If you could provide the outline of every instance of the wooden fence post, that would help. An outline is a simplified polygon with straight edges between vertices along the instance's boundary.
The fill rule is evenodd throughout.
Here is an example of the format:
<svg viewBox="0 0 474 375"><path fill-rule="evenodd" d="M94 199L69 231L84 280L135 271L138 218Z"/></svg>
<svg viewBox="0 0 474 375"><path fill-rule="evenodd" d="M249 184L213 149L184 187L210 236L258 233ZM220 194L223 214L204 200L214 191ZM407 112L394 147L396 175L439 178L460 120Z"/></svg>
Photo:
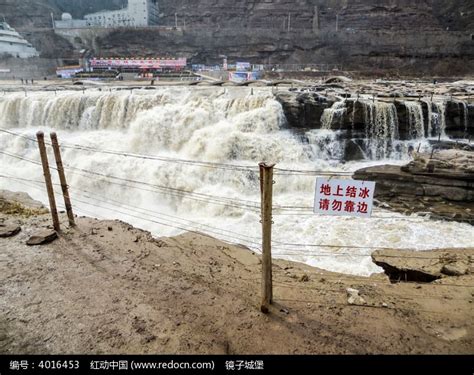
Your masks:
<svg viewBox="0 0 474 375"><path fill-rule="evenodd" d="M47 154L44 139L44 133L41 131L37 132L37 137L40 154L45 181L50 207L53 223L54 230L58 232L60 231L60 226L54 194L54 192L49 167Z"/></svg>
<svg viewBox="0 0 474 375"><path fill-rule="evenodd" d="M63 166L62 159L58 142L57 135L54 131L50 135L55 158L62 191L66 210L70 226L73 227L75 226L75 220L73 212L66 179Z"/></svg>
<svg viewBox="0 0 474 375"><path fill-rule="evenodd" d="M271 305L273 299L272 282L272 268L271 245L272 210L273 180L273 170L274 164L259 163L260 173L261 200L262 244L262 294L261 311L264 313L268 313L270 303Z"/></svg>

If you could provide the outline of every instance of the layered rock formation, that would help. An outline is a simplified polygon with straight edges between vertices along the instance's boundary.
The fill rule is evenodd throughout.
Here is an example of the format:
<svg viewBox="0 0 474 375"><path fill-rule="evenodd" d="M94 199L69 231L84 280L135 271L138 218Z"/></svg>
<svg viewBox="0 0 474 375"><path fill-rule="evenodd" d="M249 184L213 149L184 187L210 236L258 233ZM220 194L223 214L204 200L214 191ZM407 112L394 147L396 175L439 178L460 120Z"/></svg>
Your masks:
<svg viewBox="0 0 474 375"><path fill-rule="evenodd" d="M365 131L367 123L367 107L370 111L374 107L388 105L393 106L398 122L398 138L403 140L415 138L421 136L437 136L442 130L430 121L430 116L436 115L443 116L445 122L443 126L445 134L457 138L474 136L474 104L447 97L436 102L417 100L411 98L386 100L359 99L353 98L339 99L344 110L339 113L337 117L333 117L329 128L336 130L345 130L350 132L352 136ZM322 93L298 92L284 91L276 94L276 98L282 105L290 127L295 128L302 128L319 129L329 124L322 124L323 113L326 109L331 110L337 99L326 96ZM417 131L421 134L412 134L418 130L412 128L414 124L410 116L410 105L416 106L420 118L415 120L424 128ZM438 103L443 105L442 109L437 108ZM332 109L337 110L337 106Z"/></svg>
<svg viewBox="0 0 474 375"><path fill-rule="evenodd" d="M466 140L474 138L474 105L470 96L474 93L474 85L469 82L462 82L442 84L429 82L385 81L349 81L334 77L323 82L306 87L275 91L275 97L282 105L287 121L288 128L306 131L310 129L325 129L334 131L339 141L344 143L346 160L391 158L403 152L406 156L409 152L430 142L434 143L436 148L472 148ZM433 140L442 137L442 142ZM447 137L453 140L448 142Z"/></svg>
<svg viewBox="0 0 474 375"><path fill-rule="evenodd" d="M173 28L177 25L177 30L130 30L108 31L88 42L74 44L74 37L70 41L77 49L88 48L98 55L110 56L123 55L179 55L187 57L193 62L217 63L224 54L231 60L246 60L257 63L280 64L336 64L347 70L363 70L367 74L387 72L394 74L421 73L446 75L467 74L473 71L474 48L472 43L474 5L468 1L431 0L420 2L413 2L406 0L394 0L383 4L375 0L354 1L340 0L199 0L161 0L161 25ZM122 0L109 0L105 2L79 1L72 4L63 0L20 1L0 0L0 8L9 22L16 27L51 27L50 13L54 12L57 18L64 11L69 11L78 17L101 8L117 8L124 4ZM33 41L45 56L54 55L55 41L39 46ZM72 51L62 48L62 55L73 55Z"/></svg>
<svg viewBox="0 0 474 375"><path fill-rule="evenodd" d="M474 224L474 152L458 150L443 150L430 154L415 154L414 161L403 167L387 165L365 168L357 171L354 175L354 179L376 181L375 198L382 203L382 207L390 208L403 213L424 213L435 219L441 218Z"/></svg>
<svg viewBox="0 0 474 375"><path fill-rule="evenodd" d="M191 58L195 57L210 62L219 62L219 55L227 55L231 60L244 58L254 62L275 64L288 63L329 63L342 65L343 69L371 70L376 69L409 72L430 71L439 74L461 74L471 70L462 63L473 59L474 51L471 41L471 20L474 8L468 1L434 1L414 2L399 0L383 4L376 0L354 1L335 0L263 1L201 0L198 7L193 0L165 0L161 2L162 25L175 27L176 17L178 26L184 28L182 36L160 35L157 42L163 51L186 53L191 49L195 53L186 55ZM107 53L112 53L114 35L104 41L100 48ZM145 54L153 51L153 41L146 35L142 42Z"/></svg>
<svg viewBox="0 0 474 375"><path fill-rule="evenodd" d="M164 24L174 25L175 21L174 14L178 12L180 23L184 23L185 16L187 25L204 26L213 26L241 28L241 27L278 28L288 27L288 15L290 15L290 29L315 29L313 30L336 29L367 30L400 30L439 29L443 30L449 27L453 29L462 30L472 26L472 14L474 14L474 7L471 2L460 0L451 1L435 0L416 2L405 0L388 1L382 2L375 0L283 0L242 0L238 1L226 0L200 0L198 7L195 0L162 0L160 4ZM338 22L336 26L336 15Z"/></svg>
<svg viewBox="0 0 474 375"><path fill-rule="evenodd" d="M0 0L0 13L11 26L16 29L29 27L30 28L41 28L45 27L49 28L52 26L51 21L51 13L59 10L47 0L36 1L32 0L24 0L20 1L14 0Z"/></svg>

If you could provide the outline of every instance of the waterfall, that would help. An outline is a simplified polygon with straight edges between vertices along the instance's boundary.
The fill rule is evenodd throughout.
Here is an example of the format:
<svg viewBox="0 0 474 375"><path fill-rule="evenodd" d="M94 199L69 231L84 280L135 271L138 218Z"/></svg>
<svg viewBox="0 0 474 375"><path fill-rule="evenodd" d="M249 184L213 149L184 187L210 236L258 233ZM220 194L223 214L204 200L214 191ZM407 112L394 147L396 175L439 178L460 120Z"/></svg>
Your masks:
<svg viewBox="0 0 474 375"><path fill-rule="evenodd" d="M409 128L410 139L425 138L424 119L423 112L421 102L405 101L404 104L406 108Z"/></svg>
<svg viewBox="0 0 474 375"><path fill-rule="evenodd" d="M433 114L433 104L431 100L426 99L422 99L422 102L426 103L428 111L427 126L426 138L432 136L432 132Z"/></svg>
<svg viewBox="0 0 474 375"><path fill-rule="evenodd" d="M347 110L345 106L345 100L339 101L334 103L331 107L324 110L321 119L321 129L330 129L333 127L333 123L336 122L337 125L341 126L344 119L344 116Z"/></svg>
<svg viewBox="0 0 474 375"><path fill-rule="evenodd" d="M270 88L255 88L251 97L247 88L229 88L225 94L212 87L161 87L153 90L116 91L106 93L93 90L82 92L58 91L57 97L49 92L30 92L27 97L19 93L0 96L0 127L33 138L38 130L57 132L61 144L78 144L101 150L117 150L133 154L157 155L177 159L201 160L210 162L254 166L252 170L191 165L177 161L167 162L72 148L63 148L63 157L73 205L76 213L123 220L161 236L174 235L183 231L145 220L149 214L141 213L131 217L126 214L131 206L145 208L154 215L168 215L200 223L193 230L207 232L206 225L233 233L231 238L213 233L217 237L258 249L261 244L258 163L265 160L277 163L277 167L283 169L331 171L349 171L374 164L374 161L340 163L343 146L339 132L323 129L305 132L306 144L296 133L285 128L285 119L282 106L272 94ZM408 223L402 215L382 212L371 219L329 217L313 215L309 211L288 214L275 212L273 233L275 241L319 245L299 248L289 257L287 249L275 247L272 255L334 271L365 275L382 271L369 259L373 246L421 249L432 247L467 247L471 245L472 228L458 223L445 223L411 219ZM371 159L393 156L398 139L396 110L394 104L365 102L363 106L366 122L367 144ZM48 200L43 183L35 187L34 182L43 179L41 166L1 154L0 189L24 191L45 204ZM313 204L315 175L277 173L274 177L274 206L309 207ZM32 141L0 132L0 150L26 159L39 160L37 145ZM214 197L226 197L237 205L216 205L207 199L197 200L186 195L167 195L151 187L158 186ZM78 173L72 167L149 184L145 185L113 183L109 178ZM356 257L335 255L340 249L321 245L359 246ZM121 202L120 213L110 211L106 204L107 197ZM244 200L256 203L253 210L236 206ZM1 176L14 176L31 181L29 185ZM84 190L97 197L92 199L82 194ZM246 235L244 241L238 234Z"/></svg>
<svg viewBox="0 0 474 375"><path fill-rule="evenodd" d="M125 128L127 124L135 119L138 113L166 103L167 95L145 95L131 94L127 92L105 93L95 91L84 94L77 92L67 92L57 96L53 96L48 93L30 93L27 97L17 94L0 98L0 111L3 115L0 121L1 126L6 128L30 126L43 127L53 124L61 129L76 130L93 130L113 128Z"/></svg>
<svg viewBox="0 0 474 375"><path fill-rule="evenodd" d="M314 157L320 158L326 160L342 160L344 157L344 142L341 141L338 136L338 132L331 131L326 129L314 129L305 133L305 136L308 141L308 143L310 150L310 154Z"/></svg>
<svg viewBox="0 0 474 375"><path fill-rule="evenodd" d="M366 145L369 157L373 159L388 158L391 154L393 142L398 138L398 119L396 107L393 103L376 102L364 100L362 101L364 117L366 138Z"/></svg>
<svg viewBox="0 0 474 375"><path fill-rule="evenodd" d="M351 119L351 124L353 131L355 127L355 120L356 106L357 101L358 103L358 98L357 100L354 100L353 103Z"/></svg>
<svg viewBox="0 0 474 375"><path fill-rule="evenodd" d="M446 112L447 102L445 101L434 101L433 104L435 110L433 113L433 125L434 136L436 136L441 135L442 137L446 136L445 129L446 131Z"/></svg>
<svg viewBox="0 0 474 375"><path fill-rule="evenodd" d="M463 119L464 123L464 127L465 133L467 136L468 130L468 118L469 120L468 106L466 102L460 101L458 104L460 108L460 117ZM462 113L461 110L461 106L462 108Z"/></svg>

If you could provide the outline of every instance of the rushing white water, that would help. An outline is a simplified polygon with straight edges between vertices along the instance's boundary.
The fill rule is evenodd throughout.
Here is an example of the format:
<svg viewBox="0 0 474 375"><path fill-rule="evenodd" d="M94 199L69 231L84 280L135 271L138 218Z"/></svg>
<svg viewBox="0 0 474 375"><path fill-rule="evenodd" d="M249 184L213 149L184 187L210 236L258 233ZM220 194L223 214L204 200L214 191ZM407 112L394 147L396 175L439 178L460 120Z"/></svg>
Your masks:
<svg viewBox="0 0 474 375"><path fill-rule="evenodd" d="M426 135L427 137L431 137L433 134L432 135L433 129L433 104L431 100L427 99L422 99L422 103L423 102L426 104L428 113L427 124L427 130Z"/></svg>
<svg viewBox="0 0 474 375"><path fill-rule="evenodd" d="M389 103L374 101L362 100L361 102L363 106L367 148L370 159L379 159L390 158L393 151L393 144L396 139L398 139L398 119L396 107L393 103Z"/></svg>
<svg viewBox="0 0 474 375"><path fill-rule="evenodd" d="M433 104L435 111L433 111L433 128L434 136L438 136L445 137L446 135L445 131L446 129L446 109L447 105L446 101L434 101Z"/></svg>
<svg viewBox="0 0 474 375"><path fill-rule="evenodd" d="M324 110L321 119L321 129L331 129L335 125L341 125L345 114L347 110L345 106L346 105L345 101L339 101L334 103L331 107Z"/></svg>
<svg viewBox="0 0 474 375"><path fill-rule="evenodd" d="M48 93L10 94L0 97L0 126L33 137L38 130L56 130L61 143L85 145L99 149L121 150L126 152L214 162L255 165L262 160L276 162L279 168L311 170L353 170L371 163L336 164L340 154L337 144L337 133L328 130L312 131L305 134L308 142L301 142L301 137L282 129L284 116L281 106L268 89L255 89L252 96L247 88L233 88L226 91L209 88L161 88L155 91L148 90L105 92L58 92L57 96ZM63 154L74 207L78 213L105 218L118 218L151 231L159 236L176 234L187 228L209 233L220 238L258 248L260 243L259 184L257 171L220 169L100 153L64 147ZM471 246L472 227L466 224L435 222L418 217L407 218L391 212L376 211L372 219L364 219L316 216L309 210L313 202L315 177L275 174L274 205L309 208L303 212L274 211L274 255L306 263L330 270L363 275L381 271L369 258L373 246L422 249ZM0 188L23 191L46 203L46 194L41 184L42 174L40 166L0 154L1 175L25 179L29 181L0 178ZM367 105L369 125L367 132L381 141L386 138L396 144L395 114L390 104ZM0 132L0 150L29 159L40 160L35 142ZM76 172L71 167L204 195L195 200L191 195L167 194L148 185L141 185ZM231 198L233 204L209 202L208 196ZM320 245L320 247L310 246L282 245L282 243ZM351 245L363 248L343 248Z"/></svg>
<svg viewBox="0 0 474 375"><path fill-rule="evenodd" d="M423 112L421 102L409 101L405 101L404 104L406 108L407 112L408 121L409 129L410 139L417 139L425 137L424 120Z"/></svg>
<svg viewBox="0 0 474 375"><path fill-rule="evenodd" d="M344 158L344 145L339 138L339 134L338 131L333 131L325 129L313 129L305 133L305 136L308 141L309 149L308 154L311 159L316 161L322 159L328 161L338 162Z"/></svg>

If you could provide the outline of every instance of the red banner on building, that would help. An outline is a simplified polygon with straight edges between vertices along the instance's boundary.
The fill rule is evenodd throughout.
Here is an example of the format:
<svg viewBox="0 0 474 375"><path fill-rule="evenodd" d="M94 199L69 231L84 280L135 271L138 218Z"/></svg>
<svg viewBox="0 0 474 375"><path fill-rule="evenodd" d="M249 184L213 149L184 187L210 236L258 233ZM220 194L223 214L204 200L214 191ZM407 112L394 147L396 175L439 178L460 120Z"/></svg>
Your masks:
<svg viewBox="0 0 474 375"><path fill-rule="evenodd" d="M185 58L170 59L148 58L93 58L90 62L91 68L124 68L147 69L159 69L168 68L181 69L187 66L187 59Z"/></svg>

